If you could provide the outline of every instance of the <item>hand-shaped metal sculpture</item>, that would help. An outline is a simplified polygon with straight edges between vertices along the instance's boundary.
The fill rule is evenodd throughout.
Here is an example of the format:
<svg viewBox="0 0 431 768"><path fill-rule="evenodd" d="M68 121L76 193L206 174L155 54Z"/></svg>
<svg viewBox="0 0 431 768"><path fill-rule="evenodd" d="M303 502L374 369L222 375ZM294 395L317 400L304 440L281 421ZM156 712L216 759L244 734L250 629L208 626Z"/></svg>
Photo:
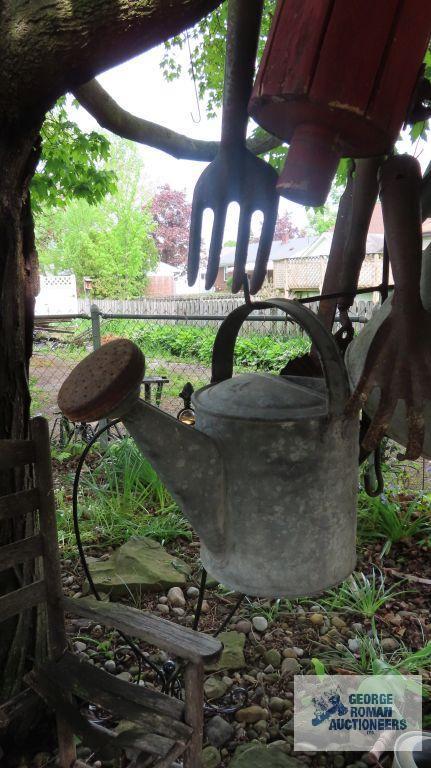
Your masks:
<svg viewBox="0 0 431 768"><path fill-rule="evenodd" d="M356 411L364 405L373 389L377 387L380 391L379 404L363 441L363 448L373 450L387 431L398 402L402 399L406 406L408 429L408 439L404 458L417 459L422 451L425 431L424 416L425 402L431 400L431 314L424 309L420 295L422 240L420 205L421 179L419 163L410 155L392 157L382 166L380 188L386 240L394 278L395 287L390 314L379 327L369 348L362 374L348 406L348 412Z"/></svg>
<svg viewBox="0 0 431 768"><path fill-rule="evenodd" d="M203 172L196 185L193 200L190 235L188 267L188 280L190 285L194 284L199 270L202 222L204 210L210 207L214 213L214 218L206 276L206 289L212 287L217 276L222 245L227 209L231 202L239 202L240 214L232 287L233 292L237 292L243 284L252 216L255 211L262 211L264 216L263 225L251 285L251 292L256 294L264 280L276 222L279 196L276 191L277 173L273 168L246 149L247 106L252 84L263 0L229 0L227 42L222 129L220 149L215 159Z"/></svg>

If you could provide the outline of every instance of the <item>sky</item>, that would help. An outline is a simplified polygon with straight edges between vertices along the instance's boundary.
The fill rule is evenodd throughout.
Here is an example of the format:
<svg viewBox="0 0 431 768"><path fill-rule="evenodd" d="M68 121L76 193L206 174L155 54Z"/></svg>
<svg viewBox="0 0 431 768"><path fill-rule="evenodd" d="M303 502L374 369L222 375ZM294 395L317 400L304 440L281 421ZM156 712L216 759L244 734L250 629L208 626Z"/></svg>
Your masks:
<svg viewBox="0 0 431 768"><path fill-rule="evenodd" d="M200 105L201 120L196 123L199 113L192 78L188 75L189 61L186 47L181 51L177 49L176 56L183 66L183 73L178 80L169 83L164 79L160 65L164 49L162 45L150 51L104 73L97 78L101 84L121 106L136 115L161 124L176 131L199 139L218 140L220 136L221 116L208 120L205 113L205 104ZM186 190L187 198L191 201L195 184L206 164L197 162L176 159L160 151L141 145L137 145L145 165L146 185L153 192L158 186L167 183L174 189ZM408 151L419 158L423 171L431 159L431 146L419 141L412 147L407 132L398 146L399 151ZM289 212L292 220L299 229L308 224L304 207L281 198L279 213ZM224 238L224 242L236 240L239 207L232 203L228 212ZM98 123L81 107L78 112L73 109L73 117L85 130L98 129ZM203 229L204 251L209 246L213 213L207 211L204 218ZM256 235L260 232L261 217L257 215L253 219L252 229Z"/></svg>
<svg viewBox="0 0 431 768"><path fill-rule="evenodd" d="M199 114L192 78L188 75L189 62L187 51L179 51L176 55L183 65L183 73L179 80L166 83L159 65L163 55L163 45L106 72L97 78L101 84L121 106L136 115L150 120L179 132L198 139L219 140L221 123L220 117L208 120L205 113L205 104L200 105L201 121L195 122ZM138 144L145 167L148 187L155 189L162 184L169 183L172 188L186 190L188 200L192 200L194 185L205 167L205 163L176 159L160 151ZM308 223L303 206L281 199L279 212L289 211L298 227L302 227ZM236 240L238 217L238 206L233 203L228 213L224 241ZM84 130L98 129L98 123L81 107L78 113L73 109L73 117ZM204 219L203 234L205 244L209 246L212 218L212 214L207 212ZM260 230L261 216L253 218L253 228L257 234Z"/></svg>

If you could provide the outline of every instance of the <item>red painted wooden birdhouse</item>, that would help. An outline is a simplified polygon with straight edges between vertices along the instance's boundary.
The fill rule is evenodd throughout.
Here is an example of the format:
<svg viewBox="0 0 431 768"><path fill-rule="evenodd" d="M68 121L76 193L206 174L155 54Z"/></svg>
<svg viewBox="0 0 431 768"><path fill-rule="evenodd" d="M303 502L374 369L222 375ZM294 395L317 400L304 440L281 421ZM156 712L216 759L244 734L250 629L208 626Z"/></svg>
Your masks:
<svg viewBox="0 0 431 768"><path fill-rule="evenodd" d="M309 205L322 205L325 201L339 160L342 156L365 157L387 153L391 148L406 117L418 79L431 30L431 0L279 0L249 106L250 115L265 129L290 143L288 156L278 184L280 193L290 199Z"/></svg>

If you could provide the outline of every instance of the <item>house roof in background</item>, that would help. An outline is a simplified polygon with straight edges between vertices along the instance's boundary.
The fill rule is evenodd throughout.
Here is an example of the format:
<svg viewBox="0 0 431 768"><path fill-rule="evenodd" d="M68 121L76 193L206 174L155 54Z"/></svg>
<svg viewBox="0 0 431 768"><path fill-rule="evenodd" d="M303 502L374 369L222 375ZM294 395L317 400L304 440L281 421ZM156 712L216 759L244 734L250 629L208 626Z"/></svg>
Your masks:
<svg viewBox="0 0 431 768"><path fill-rule="evenodd" d="M333 235L333 231L329 231L322 234L308 247L297 254L297 258L308 258L327 257L329 256ZM378 254L383 252L383 246L384 238L383 234L369 234L366 243L366 255ZM288 253L282 258L289 258Z"/></svg>
<svg viewBox="0 0 431 768"><path fill-rule="evenodd" d="M293 238L285 242L278 240L273 241L269 257L268 268L272 270L272 262L283 259L296 257L299 253L319 238L316 236ZM229 267L234 265L235 253L235 247L227 247L222 249L220 260L220 267ZM247 257L247 264L254 264L255 262L259 243L253 243L249 245Z"/></svg>

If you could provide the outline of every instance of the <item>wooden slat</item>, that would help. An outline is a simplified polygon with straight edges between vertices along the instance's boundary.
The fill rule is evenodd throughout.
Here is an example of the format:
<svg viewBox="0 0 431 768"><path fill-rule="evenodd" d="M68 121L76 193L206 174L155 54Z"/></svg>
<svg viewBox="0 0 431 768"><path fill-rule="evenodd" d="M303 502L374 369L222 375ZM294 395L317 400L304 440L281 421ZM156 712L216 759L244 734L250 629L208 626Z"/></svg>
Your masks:
<svg viewBox="0 0 431 768"><path fill-rule="evenodd" d="M49 661L43 665L43 671L52 680L61 680L61 685L74 695L110 711L116 719L124 719L143 727L144 732L152 732L167 736L174 736L188 741L193 729L170 714L173 710L182 718L184 709L184 705L168 696L144 687L130 684L80 660L72 654L67 653L57 662Z"/></svg>
<svg viewBox="0 0 431 768"><path fill-rule="evenodd" d="M102 726L89 722L69 700L68 693L56 682L46 675L43 669L36 669L25 676L26 682L59 714L69 723L75 733L83 737L83 742L101 754L105 748L119 751L125 748L132 748L164 757L175 747L175 740L154 734L145 734L137 728L129 729L118 734Z"/></svg>
<svg viewBox="0 0 431 768"><path fill-rule="evenodd" d="M75 705L71 702L67 692L62 689L57 683L53 684L51 680L44 675L43 670L35 669L25 676L25 682L62 718L69 723L74 733L84 738L85 744L94 750L103 752L105 746L116 751L120 748L115 745L117 735L97 724L91 724L79 711ZM112 756L108 751L108 758Z"/></svg>
<svg viewBox="0 0 431 768"><path fill-rule="evenodd" d="M18 563L22 563L30 559L33 559L42 555L43 543L40 534L39 534L22 539L0 548L0 572L1 572Z"/></svg>
<svg viewBox="0 0 431 768"><path fill-rule="evenodd" d="M49 654L53 658L60 658L67 647L63 606L63 597L59 554L55 504L50 451L49 426L47 420L42 417L34 417L30 423L30 434L35 447L36 456L34 464L35 478L35 483L39 491L39 521L40 533L43 542L44 560L44 578L49 587L46 595L48 626Z"/></svg>
<svg viewBox="0 0 431 768"><path fill-rule="evenodd" d="M38 489L34 488L32 489L20 491L16 493L3 496L0 496L0 521L12 518L22 517L38 508L39 502L39 494Z"/></svg>
<svg viewBox="0 0 431 768"><path fill-rule="evenodd" d="M13 616L46 600L45 580L40 580L21 588L10 593L0 597L0 622L5 621Z"/></svg>
<svg viewBox="0 0 431 768"><path fill-rule="evenodd" d="M91 598L82 598L78 599L64 598L64 606L66 611L90 619L96 623L115 629L140 639L183 658L196 662L202 659L208 660L216 656L221 652L222 646L220 642L208 635L203 634L149 614L119 603L103 603Z"/></svg>
<svg viewBox="0 0 431 768"><path fill-rule="evenodd" d="M204 711L204 695L203 691L204 677L204 671L203 662L196 664L189 663L186 667L184 674L185 698L185 720L193 728L193 734L186 751L184 755L184 768L201 768L201 758L203 743Z"/></svg>
<svg viewBox="0 0 431 768"><path fill-rule="evenodd" d="M14 440L2 439L0 442L0 469L1 471L10 469L27 464L33 463L35 456L35 448L33 442L29 440Z"/></svg>

